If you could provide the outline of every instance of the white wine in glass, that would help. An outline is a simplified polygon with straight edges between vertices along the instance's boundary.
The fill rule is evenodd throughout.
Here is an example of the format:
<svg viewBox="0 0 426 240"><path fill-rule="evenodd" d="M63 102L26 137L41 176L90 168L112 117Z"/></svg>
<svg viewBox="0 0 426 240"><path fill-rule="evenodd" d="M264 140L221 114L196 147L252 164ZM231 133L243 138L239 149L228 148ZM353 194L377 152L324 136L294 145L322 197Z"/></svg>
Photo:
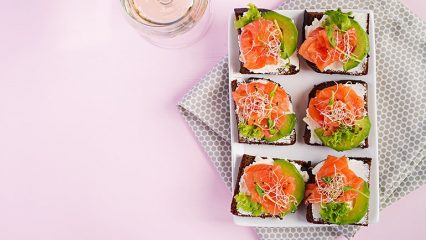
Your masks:
<svg viewBox="0 0 426 240"><path fill-rule="evenodd" d="M210 12L208 0L120 0L124 8L126 17L135 28L139 31L141 35L153 44L159 46L166 48L180 48L188 46L200 39L208 28L210 24Z"/></svg>

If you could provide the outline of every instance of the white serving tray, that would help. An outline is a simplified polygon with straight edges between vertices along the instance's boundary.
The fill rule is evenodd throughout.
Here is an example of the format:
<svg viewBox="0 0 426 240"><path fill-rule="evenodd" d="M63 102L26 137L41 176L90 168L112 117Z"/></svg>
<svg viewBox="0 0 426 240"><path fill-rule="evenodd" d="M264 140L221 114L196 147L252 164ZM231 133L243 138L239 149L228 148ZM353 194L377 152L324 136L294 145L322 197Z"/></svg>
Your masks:
<svg viewBox="0 0 426 240"><path fill-rule="evenodd" d="M297 133L297 140L295 144L290 146L285 146L246 144L238 143L238 137L234 106L231 93L231 83L229 88L230 98L232 163L233 183L233 192L235 187L240 161L243 154L264 156L310 161L314 164L325 159L327 155L355 157L368 157L372 158L370 177L370 207L368 217L369 224L377 223L379 219L379 174L378 151L377 124L376 87L376 74L375 65L376 59L374 33L374 19L373 12L368 10L353 10L353 11L369 13L369 39L370 43L368 75L362 76L354 76L334 74L330 75L317 73L307 66L306 62L300 56L300 72L294 75L282 76L254 74L239 74L239 59L238 33L233 26L235 18L233 14L229 21L228 47L229 55L229 81L237 79L252 77L264 77L279 83L290 94L297 117L296 129ZM305 125L303 121L308 101L308 95L313 86L322 82L335 80L364 80L368 85L368 112L372 125L368 139L369 147L365 149L355 149L343 152L338 152L327 147L319 146L311 146L304 143L303 137ZM287 215L283 220L275 219L264 219L256 217L245 217L233 216L234 222L239 225L248 226L273 227L318 226L325 226L321 224L313 224L306 221L306 208L302 202L296 213ZM299 47L303 38L302 33L304 10L283 10L276 11L293 19L299 32ZM307 11L324 11L323 9L311 10Z"/></svg>

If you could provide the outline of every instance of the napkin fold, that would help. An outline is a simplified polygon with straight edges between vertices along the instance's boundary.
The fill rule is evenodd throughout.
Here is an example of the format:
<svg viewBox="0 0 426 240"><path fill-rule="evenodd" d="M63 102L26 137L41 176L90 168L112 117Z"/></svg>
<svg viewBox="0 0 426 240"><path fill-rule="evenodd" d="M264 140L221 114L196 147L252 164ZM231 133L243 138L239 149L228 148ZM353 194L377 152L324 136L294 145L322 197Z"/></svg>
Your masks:
<svg viewBox="0 0 426 240"><path fill-rule="evenodd" d="M376 37L377 95L380 177L380 207L384 208L426 183L426 112L426 23L420 19L407 9L397 0L353 0L349 2L342 0L335 1L321 0L317 1L303 0L289 0L277 9L308 9L321 8L370 9L374 11ZM178 108L201 144L227 186L231 190L232 176L229 116L228 83L228 60L226 56L191 90L184 97L178 104ZM333 239L341 234L348 238L352 238L359 228L358 226L328 226L326 227L306 227L274 228L257 227L256 231L261 239L267 240L280 239Z"/></svg>

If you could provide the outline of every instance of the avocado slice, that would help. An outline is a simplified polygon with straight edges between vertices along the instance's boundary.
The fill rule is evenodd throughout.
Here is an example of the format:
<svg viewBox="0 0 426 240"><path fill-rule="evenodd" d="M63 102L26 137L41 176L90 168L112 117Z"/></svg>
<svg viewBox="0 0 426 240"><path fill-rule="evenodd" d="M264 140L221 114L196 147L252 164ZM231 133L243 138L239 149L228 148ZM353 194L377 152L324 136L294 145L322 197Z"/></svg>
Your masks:
<svg viewBox="0 0 426 240"><path fill-rule="evenodd" d="M368 136L370 131L371 124L369 119L368 116L356 121L355 126L350 128L346 127L341 127L332 134L328 136L324 136L324 128L318 128L314 130L315 134L321 141L324 145L329 147L337 151L343 151L352 149L359 146Z"/></svg>
<svg viewBox="0 0 426 240"><path fill-rule="evenodd" d="M361 60L365 58L369 51L369 39L368 35L364 29L360 26L358 22L352 19L350 19L352 27L354 28L356 33L357 39L357 44L352 54L356 59L350 58L343 66L344 71L347 71L354 68L360 64L359 60Z"/></svg>
<svg viewBox="0 0 426 240"><path fill-rule="evenodd" d="M295 180L295 189L294 196L296 199L297 203L292 206L289 210L289 211L283 214L284 217L288 213L296 211L298 205L300 204L304 197L305 187L305 183L302 176L295 166L287 160L280 159L274 161L274 164L279 165L285 176L290 176L294 178Z"/></svg>
<svg viewBox="0 0 426 240"><path fill-rule="evenodd" d="M286 121L282 128L275 134L273 136L269 137L265 137L265 140L269 142L273 142L278 140L286 136L290 135L294 128L296 123L296 115L294 114L287 114L286 117Z"/></svg>
<svg viewBox="0 0 426 240"><path fill-rule="evenodd" d="M362 192L357 194L359 195L355 199L353 203L353 207L351 211L346 215L342 217L340 225L341 224L350 224L357 223L365 216L368 211L369 205L369 197L365 197L370 195L369 187L367 182L364 182L364 183L361 189L359 190ZM363 194L367 195L365 196L363 195Z"/></svg>
<svg viewBox="0 0 426 240"><path fill-rule="evenodd" d="M298 37L298 31L294 23L291 18L282 15L276 12L272 11L269 11L262 13L262 18L273 21L276 21L279 26L281 30L283 35L281 47L282 52L281 56L284 60L285 59L289 58L295 51L297 47Z"/></svg>

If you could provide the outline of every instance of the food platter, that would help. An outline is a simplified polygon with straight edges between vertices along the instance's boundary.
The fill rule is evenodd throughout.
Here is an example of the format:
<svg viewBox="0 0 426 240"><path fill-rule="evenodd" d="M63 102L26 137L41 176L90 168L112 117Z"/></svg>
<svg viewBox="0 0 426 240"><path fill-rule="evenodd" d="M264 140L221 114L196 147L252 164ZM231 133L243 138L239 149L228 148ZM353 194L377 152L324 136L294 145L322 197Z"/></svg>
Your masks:
<svg viewBox="0 0 426 240"><path fill-rule="evenodd" d="M317 73L309 67L299 55L300 70L297 74L293 75L240 74L238 32L234 27L235 15L231 16L229 20L229 81L246 79L251 77L266 78L280 84L292 98L293 107L297 117L296 130L297 137L295 145L284 146L260 144L254 144L238 143L237 122L232 94L231 83L229 88L230 100L230 107L232 160L233 186L235 187L240 162L243 154L309 161L314 164L323 160L329 155L355 157L367 157L372 159L370 171L370 191L368 220L370 224L378 222L379 216L379 176L378 153L377 122L376 89L376 80L375 63L376 59L374 35L374 16L372 11L366 10L353 10L353 11L369 13L369 22L368 26L370 47L368 65L368 74L363 76ZM325 146L312 146L305 143L303 137L306 124L301 120L305 117L309 93L315 85L328 81L337 81L340 80L362 80L368 84L368 113L371 123L371 128L368 138L369 148L356 148L343 152L339 152ZM283 219L273 218L247 217L233 216L235 224L249 226L276 227L315 226L325 226L321 224L310 224L306 219L306 208L302 203L295 213L287 215ZM293 19L299 33L299 47L303 38L302 33L304 14L305 10L285 10L277 12ZM315 10L311 9L307 11L325 11L321 9Z"/></svg>

